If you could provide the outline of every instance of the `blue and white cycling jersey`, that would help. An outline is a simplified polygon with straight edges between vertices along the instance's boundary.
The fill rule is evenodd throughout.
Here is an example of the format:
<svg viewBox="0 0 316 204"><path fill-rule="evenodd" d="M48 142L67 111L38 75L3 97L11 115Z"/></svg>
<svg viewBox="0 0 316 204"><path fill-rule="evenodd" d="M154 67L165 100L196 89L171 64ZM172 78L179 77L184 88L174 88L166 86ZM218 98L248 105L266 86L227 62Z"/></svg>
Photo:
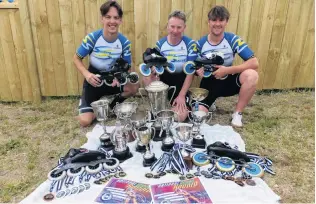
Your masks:
<svg viewBox="0 0 316 204"><path fill-rule="evenodd" d="M226 32L225 31L223 40L218 44L217 45L213 45L209 43L207 35L202 37L201 39L197 41L198 50L200 55L203 57L212 52L220 52L224 54L224 66L231 66L233 63L234 57L236 53L245 61L249 59L254 56L254 53L242 39L238 36L232 33Z"/></svg>
<svg viewBox="0 0 316 204"><path fill-rule="evenodd" d="M188 61L192 61L196 59L197 57L197 46L195 41L190 38L186 36L183 36L182 39L179 44L175 45L168 44L167 37L165 37L156 42L156 47L163 56L166 57L169 63L173 63L175 65L176 69L175 73L181 73L183 70L183 64L187 62Z"/></svg>
<svg viewBox="0 0 316 204"><path fill-rule="evenodd" d="M90 65L102 72L110 71L110 67L121 55L124 60L131 64L131 44L129 40L119 32L118 37L115 41L111 42L106 41L103 35L103 28L94 32L88 34L83 40L81 46L77 49L76 53L78 57L83 58L90 54Z"/></svg>

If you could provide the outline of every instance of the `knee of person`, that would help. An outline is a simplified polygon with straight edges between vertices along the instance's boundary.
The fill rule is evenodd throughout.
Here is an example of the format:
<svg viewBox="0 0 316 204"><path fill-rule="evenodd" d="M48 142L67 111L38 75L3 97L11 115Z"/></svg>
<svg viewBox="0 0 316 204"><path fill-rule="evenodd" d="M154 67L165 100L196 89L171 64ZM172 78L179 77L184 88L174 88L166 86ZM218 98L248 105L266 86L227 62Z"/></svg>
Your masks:
<svg viewBox="0 0 316 204"><path fill-rule="evenodd" d="M80 125L80 126L85 127L89 126L93 122L93 118L89 117L80 116L79 114L78 119L78 121Z"/></svg>
<svg viewBox="0 0 316 204"><path fill-rule="evenodd" d="M138 84L132 84L128 87L127 91L129 94L130 95L135 95L137 92L140 86L139 82Z"/></svg>
<svg viewBox="0 0 316 204"><path fill-rule="evenodd" d="M248 83L255 86L256 85L257 85L259 77L258 72L254 70L250 69L245 71L246 79L247 83Z"/></svg>

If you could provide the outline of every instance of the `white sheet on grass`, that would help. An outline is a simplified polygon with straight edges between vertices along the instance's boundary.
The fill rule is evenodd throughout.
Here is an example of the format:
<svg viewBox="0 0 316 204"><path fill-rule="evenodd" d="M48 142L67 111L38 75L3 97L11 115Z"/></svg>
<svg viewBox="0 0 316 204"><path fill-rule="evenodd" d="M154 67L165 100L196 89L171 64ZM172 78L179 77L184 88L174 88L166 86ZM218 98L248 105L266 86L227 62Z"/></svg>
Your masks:
<svg viewBox="0 0 316 204"><path fill-rule="evenodd" d="M273 192L261 178L254 178L257 185L255 186L247 186L241 187L231 181L227 181L222 179L217 180L213 179L207 179L202 176L200 179L211 199L213 203L278 203L280 197ZM136 141L128 144L133 155L134 156L120 165L127 174L126 179L149 184L155 184L175 181L179 181L179 175L168 174L160 179L149 179L144 176L144 174L149 172L149 168L144 168L142 165L142 154L135 151L135 147ZM232 146L238 146L239 150L245 151L245 146L244 142L238 133L235 132L231 126L222 126L218 125L210 126L205 124L201 128L202 133L204 134L207 144L215 143L216 141L227 142ZM93 184L93 180L90 180L91 188L88 190L78 194L74 194L63 198L56 198L48 203L94 203L94 201L104 187L104 185L97 185ZM50 182L48 180L43 183L20 203L25 204L43 203L47 204L48 202L43 200L43 196L49 192ZM93 130L86 135L88 139L87 143L82 146L91 150L96 150L100 144L99 138L103 131L101 126L96 125ZM152 142L154 153L158 159L162 154L161 147L161 142ZM112 131L114 127L108 127L108 131Z"/></svg>

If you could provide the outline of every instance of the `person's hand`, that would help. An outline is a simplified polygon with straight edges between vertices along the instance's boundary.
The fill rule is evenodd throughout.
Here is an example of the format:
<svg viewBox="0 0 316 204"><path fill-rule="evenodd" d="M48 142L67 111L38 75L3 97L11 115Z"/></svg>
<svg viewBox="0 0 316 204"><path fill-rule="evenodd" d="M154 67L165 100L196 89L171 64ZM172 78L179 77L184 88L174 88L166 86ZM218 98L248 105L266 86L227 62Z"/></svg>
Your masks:
<svg viewBox="0 0 316 204"><path fill-rule="evenodd" d="M87 72L89 73L85 75L87 76L84 76L87 82L94 87L100 86L101 82L100 78L99 80L99 75L96 75L90 72Z"/></svg>
<svg viewBox="0 0 316 204"><path fill-rule="evenodd" d="M117 87L121 86L120 85L120 84L116 78L114 78L112 83L111 86L114 87L116 86Z"/></svg>
<svg viewBox="0 0 316 204"><path fill-rule="evenodd" d="M202 67L198 69L197 68L196 72L199 77L202 78L204 77L204 67Z"/></svg>
<svg viewBox="0 0 316 204"><path fill-rule="evenodd" d="M185 101L185 96L181 95L178 95L174 100L172 106L175 106L178 111L181 112L185 112L187 109Z"/></svg>
<svg viewBox="0 0 316 204"><path fill-rule="evenodd" d="M228 67L227 67L220 65L214 65L214 66L217 70L213 72L213 74L216 79L220 79L227 75Z"/></svg>

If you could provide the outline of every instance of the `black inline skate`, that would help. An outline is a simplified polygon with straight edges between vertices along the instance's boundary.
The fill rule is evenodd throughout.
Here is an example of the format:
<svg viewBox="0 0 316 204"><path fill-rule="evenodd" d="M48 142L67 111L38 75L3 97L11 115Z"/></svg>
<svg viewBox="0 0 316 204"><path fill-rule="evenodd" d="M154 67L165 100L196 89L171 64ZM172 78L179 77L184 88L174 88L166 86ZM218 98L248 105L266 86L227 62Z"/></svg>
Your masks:
<svg viewBox="0 0 316 204"><path fill-rule="evenodd" d="M117 59L111 67L110 71L108 72L100 73L102 74L98 77L102 80L102 83L99 85L102 86L104 82L107 86L112 86L110 85L114 82L113 81L115 77L121 85L125 85L128 81L133 84L135 84L139 82L139 77L137 73L135 72L130 72L129 74L128 70L130 69L130 64L127 62L121 57Z"/></svg>
<svg viewBox="0 0 316 204"><path fill-rule="evenodd" d="M144 63L140 64L139 68L140 72L143 76L149 76L151 73L151 67L155 67L156 74L160 75L164 73L164 69L167 69L168 72L173 73L175 72L175 68L174 64L170 63L167 62L167 58L166 58L160 54L160 53L156 48L150 49L152 48L147 48L145 52L143 54L143 59Z"/></svg>
<svg viewBox="0 0 316 204"><path fill-rule="evenodd" d="M103 169L113 169L119 166L119 160L115 158L106 158L105 154L99 151L94 151L82 148L77 149L71 148L62 160L62 163L58 165L58 167L49 172L48 177L49 180L62 180L67 174L70 178L81 174L85 171L91 174L99 173Z"/></svg>
<svg viewBox="0 0 316 204"><path fill-rule="evenodd" d="M195 71L203 67L204 67L204 77L210 77L215 70L214 64L215 65L222 65L224 62L224 57L223 53L219 52L211 52L213 53L209 53L206 57L199 57L195 60L193 62L191 61L186 62L184 65L183 69L184 73L190 75L195 73Z"/></svg>

